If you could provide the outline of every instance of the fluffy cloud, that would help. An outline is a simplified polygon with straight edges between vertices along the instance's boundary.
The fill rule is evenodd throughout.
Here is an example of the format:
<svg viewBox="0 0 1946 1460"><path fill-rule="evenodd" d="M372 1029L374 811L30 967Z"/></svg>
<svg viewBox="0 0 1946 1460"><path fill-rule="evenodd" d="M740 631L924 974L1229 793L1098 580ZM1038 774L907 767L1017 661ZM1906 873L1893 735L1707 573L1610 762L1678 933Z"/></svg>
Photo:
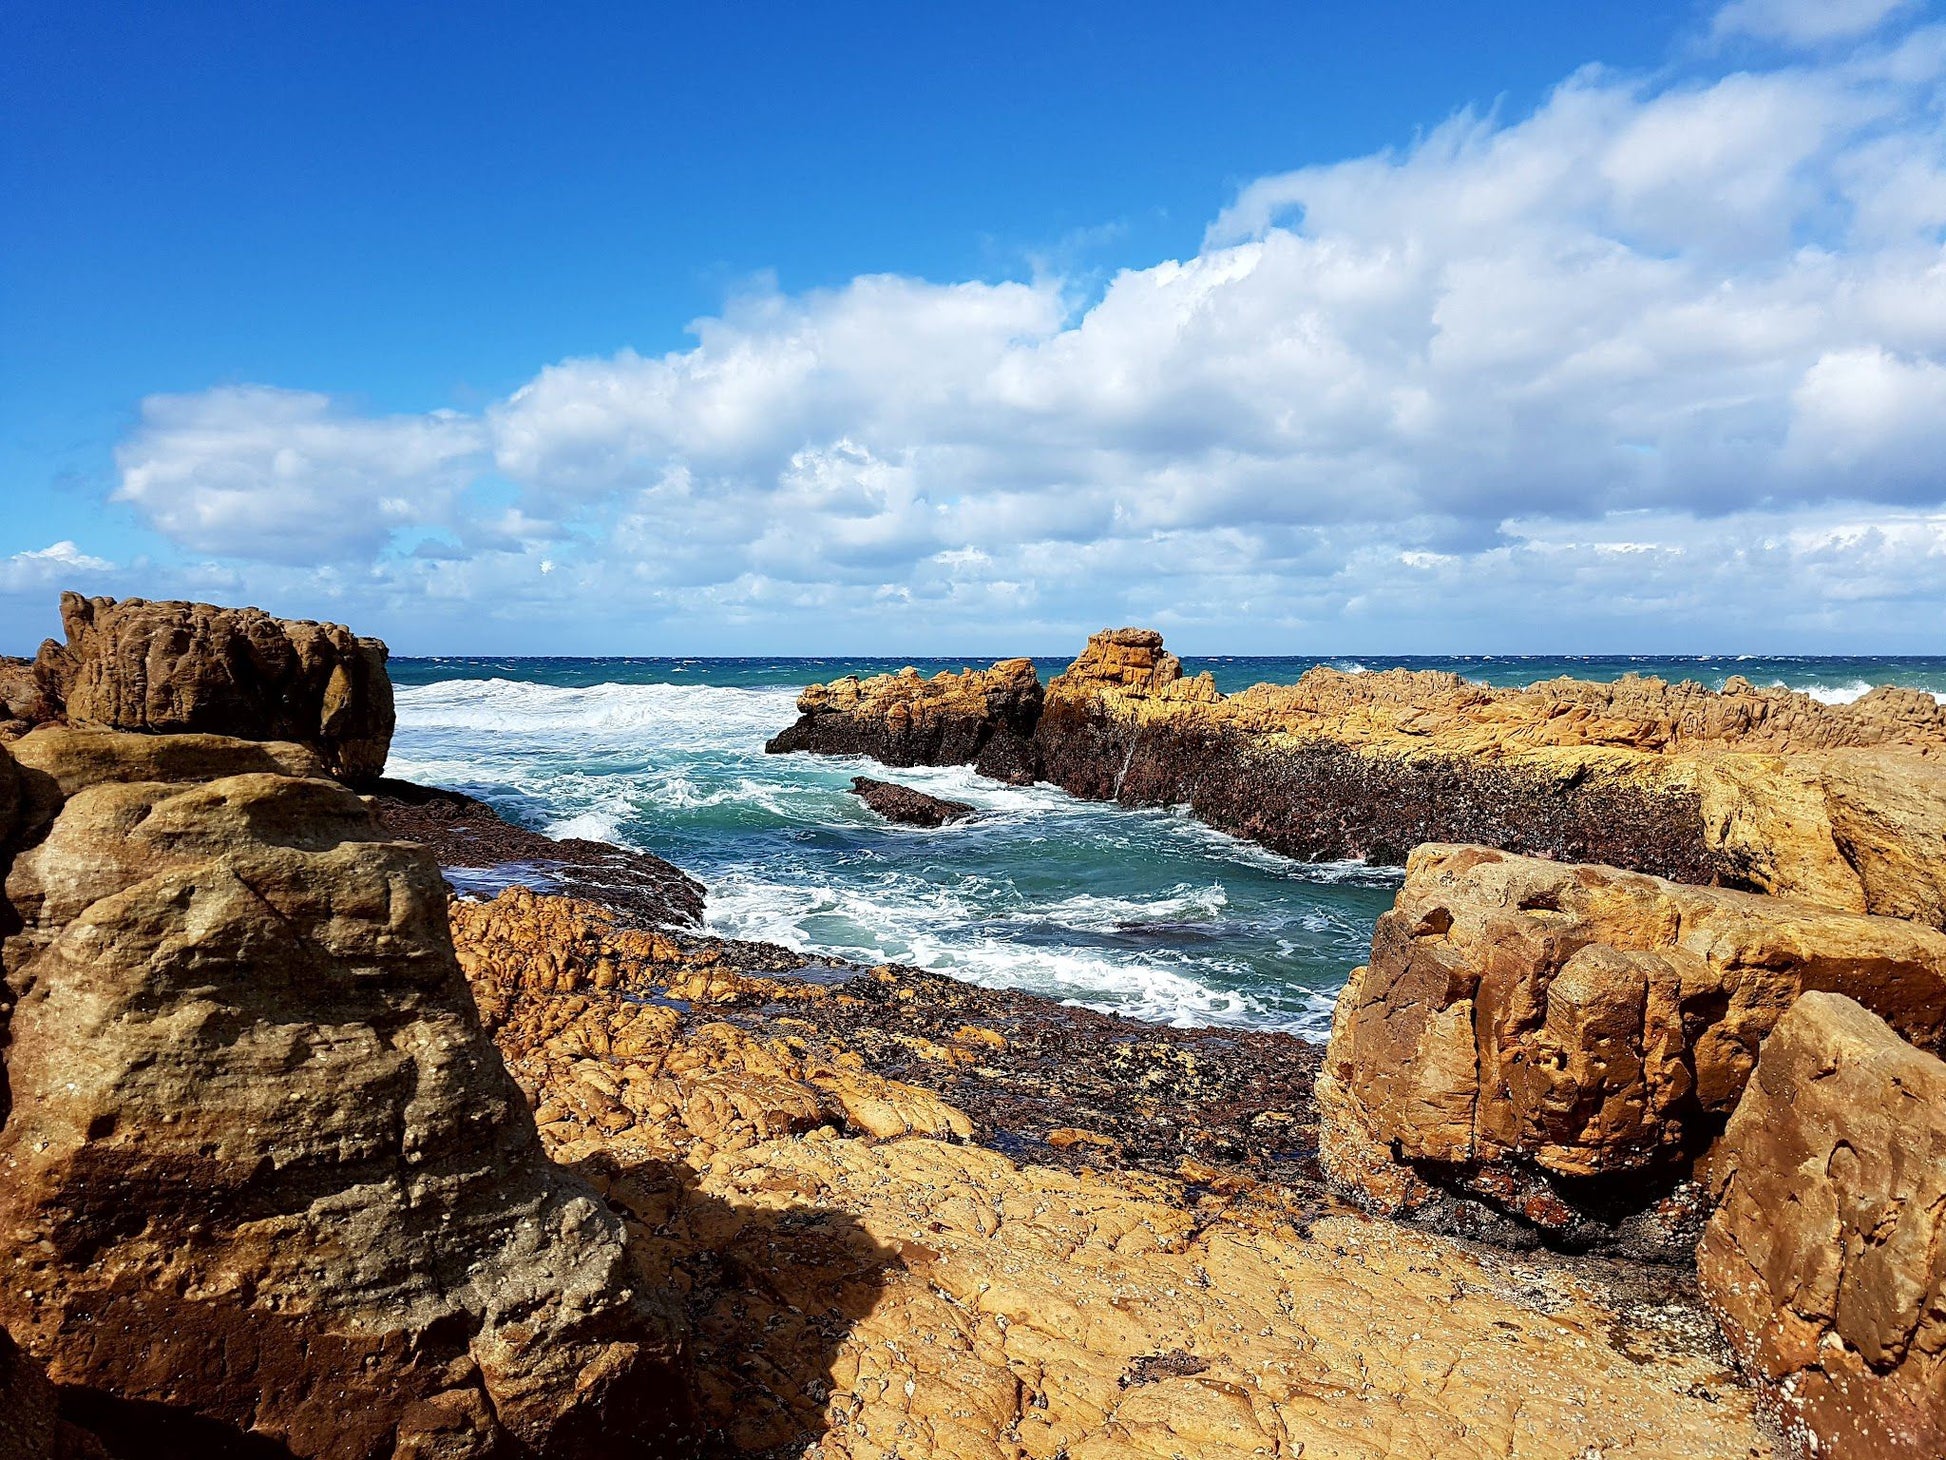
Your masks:
<svg viewBox="0 0 1946 1460"><path fill-rule="evenodd" d="M238 561L362 563L367 598L460 604L527 619L603 613L765 629L774 644L855 623L908 643L1060 633L1120 618L1287 633L1402 629L1434 623L1535 641L1528 619L1695 638L1729 625L1870 637L1859 602L1938 600L1946 424L1946 32L1928 26L1763 71L1668 81L1583 70L1522 119L1458 115L1407 149L1266 177L1241 189L1192 257L1124 270L1091 294L1061 276L989 285L871 276L805 296L759 287L696 326L688 350L560 361L480 416L364 417L317 395L255 387L152 399L122 455L122 496L185 548ZM1867 34L1901 7L1872 0L1738 0L1716 28L1810 46ZM489 471L519 498L489 514L461 507L467 482Z"/></svg>
<svg viewBox="0 0 1946 1460"><path fill-rule="evenodd" d="M58 587L68 587L114 570L115 565L108 560L82 552L74 541L63 540L41 549L23 550L0 560L0 593L26 592Z"/></svg>

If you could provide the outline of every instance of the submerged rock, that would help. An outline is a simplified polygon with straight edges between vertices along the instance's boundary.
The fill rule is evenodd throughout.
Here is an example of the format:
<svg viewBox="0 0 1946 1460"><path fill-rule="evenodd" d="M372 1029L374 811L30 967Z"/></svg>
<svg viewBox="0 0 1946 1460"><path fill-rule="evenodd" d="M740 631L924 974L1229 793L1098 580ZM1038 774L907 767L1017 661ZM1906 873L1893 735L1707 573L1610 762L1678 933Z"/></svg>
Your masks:
<svg viewBox="0 0 1946 1460"><path fill-rule="evenodd" d="M221 608L199 603L89 598L65 592L60 603L67 643L45 642L35 663L36 682L45 702L40 718L61 717L72 725L155 733L206 732L256 740L293 741L315 749L333 776L356 784L382 773L396 719L384 643L359 636L340 625L276 619L255 608Z"/></svg>
<svg viewBox="0 0 1946 1460"><path fill-rule="evenodd" d="M209 1454L212 1435L262 1435L297 1456L558 1457L667 1454L685 1430L675 1328L629 1260L620 1223L587 1185L546 1160L524 1098L486 1037L450 947L444 883L427 851L384 840L362 800L331 780L278 772L316 759L303 747L45 728L15 744L35 818L5 884L18 928L3 946L6 981L15 999L5 1069L13 1106L0 1135L0 1321L101 1416L90 1425L134 1455Z"/></svg>
<svg viewBox="0 0 1946 1460"><path fill-rule="evenodd" d="M1698 1250L1701 1283L1736 1351L1763 1385L1787 1430L1808 1452L1851 1460L1894 1460L1946 1454L1946 1118L1946 1063L1907 1044L1889 1024L1840 994L1808 993L1777 1024L1712 1163L1712 1181L1721 1199Z"/></svg>
<svg viewBox="0 0 1946 1460"><path fill-rule="evenodd" d="M1346 1187L1389 1211L1424 1203L1431 1184L1484 1197L1571 1238L1587 1207L1644 1207L1682 1176L1736 1108L1765 1037L1804 991L1841 991L1877 1010L1908 1038L1932 1048L1946 1032L1946 934L1903 920L1846 914L1756 894L1691 887L1604 867L1563 865L1479 848L1429 845L1415 851L1394 907L1379 919L1369 967L1355 971L1341 996L1319 1087L1325 1168Z"/></svg>
<svg viewBox="0 0 1946 1460"><path fill-rule="evenodd" d="M968 804L930 796L911 787L860 776L853 779L850 792L883 818L904 824L933 828L972 817L976 809Z"/></svg>

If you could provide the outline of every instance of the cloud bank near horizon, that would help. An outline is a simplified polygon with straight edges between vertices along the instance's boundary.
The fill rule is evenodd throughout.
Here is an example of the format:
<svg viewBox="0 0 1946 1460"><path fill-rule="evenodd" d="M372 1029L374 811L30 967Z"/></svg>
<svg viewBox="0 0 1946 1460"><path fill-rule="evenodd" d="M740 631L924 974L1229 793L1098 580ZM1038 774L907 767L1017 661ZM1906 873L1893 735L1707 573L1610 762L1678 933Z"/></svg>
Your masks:
<svg viewBox="0 0 1946 1460"><path fill-rule="evenodd" d="M485 410L376 417L318 393L260 384L149 398L118 454L117 493L193 567L144 570L184 589L296 599L362 623L518 621L531 636L601 619L689 628L683 647L1057 643L1108 620L1153 622L1220 648L1327 642L1370 648L1576 647L1575 638L1650 647L1783 646L1924 647L1946 600L1946 26L1914 25L1903 0L1736 0L1716 14L1711 44L1767 47L1767 63L1694 79L1577 72L1526 117L1462 112L1404 148L1255 180L1212 221L1197 254L1113 275L940 283L883 274L800 295L757 285L693 327L690 349L561 360ZM121 571L67 542L0 562L0 588L117 581Z"/></svg>

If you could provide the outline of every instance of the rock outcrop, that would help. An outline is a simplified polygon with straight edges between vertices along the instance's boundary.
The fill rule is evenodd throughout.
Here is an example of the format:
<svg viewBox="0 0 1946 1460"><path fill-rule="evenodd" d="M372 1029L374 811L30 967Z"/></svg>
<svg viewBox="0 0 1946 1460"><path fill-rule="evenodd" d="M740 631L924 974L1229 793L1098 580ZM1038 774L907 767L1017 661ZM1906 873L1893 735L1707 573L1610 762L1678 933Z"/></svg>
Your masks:
<svg viewBox="0 0 1946 1460"><path fill-rule="evenodd" d="M885 819L903 824L934 828L972 817L976 809L968 804L932 796L907 786L861 776L853 778L850 792Z"/></svg>
<svg viewBox="0 0 1946 1460"><path fill-rule="evenodd" d="M65 592L60 603L67 643L45 642L34 665L43 705L37 718L63 718L71 725L153 733L217 733L245 739L299 742L317 751L331 775L356 785L381 774L396 721L384 643L357 635L340 625L276 619L255 608L231 609L196 603L88 598Z"/></svg>
<svg viewBox="0 0 1946 1460"><path fill-rule="evenodd" d="M1421 842L1462 842L1811 899L1839 909L1908 917L1946 928L1946 775L1946 709L1921 692L1884 687L1849 705L1825 706L1804 695L1732 679L1721 692L1632 676L1607 685L1562 679L1518 689L1488 688L1436 671L1353 674L1319 666L1291 685L1261 685L1223 696L1207 675L1188 677L1153 630L1104 630L1042 694L1023 749L1023 715L1032 702L1027 661L1009 661L1008 779L1046 779L1080 796L1143 805L1187 805L1206 823L1306 861L1361 857L1395 864ZM801 719L770 746L874 755L892 764L975 763L1001 726L979 716L994 669L924 680L914 673L809 687L800 701ZM943 705L955 706L954 735L913 736L906 726L937 721Z"/></svg>
<svg viewBox="0 0 1946 1460"><path fill-rule="evenodd" d="M1436 1186L1486 1196L1541 1226L1569 1233L1603 1192L1639 1207L1684 1174L1736 1108L1765 1037L1806 990L1841 992L1876 1010L1907 1038L1930 1049L1946 1034L1946 935L1906 920L1841 913L1751 893L1693 887L1603 867L1565 865L1478 848L1425 845L1412 854L1401 893L1377 924L1369 967L1355 971L1341 996L1318 1090L1326 1170L1371 1203L1395 1211L1424 1201Z"/></svg>
<svg viewBox="0 0 1946 1460"><path fill-rule="evenodd" d="M1946 1063L1905 1043L1891 1026L1855 1002L1835 994L1808 993L1774 1029L1711 1167L1719 1202L1698 1251L1701 1283L1735 1349L1764 1386L1786 1429L1804 1453L1854 1460L1895 1460L1946 1454Z"/></svg>
<svg viewBox="0 0 1946 1460"><path fill-rule="evenodd" d="M439 870L424 849L383 840L364 802L319 771L319 753L297 746L43 726L14 744L25 811L5 891L16 929L4 944L5 979L15 999L5 1063L12 1108L0 1130L0 1319L70 1392L90 1397L134 1455L207 1454L210 1430L264 1437L298 1457L564 1457L668 1454L687 1422L673 1324L627 1254L622 1227L592 1190L544 1157L527 1104L485 1035L452 951Z"/></svg>
<svg viewBox="0 0 1946 1460"><path fill-rule="evenodd" d="M772 739L766 747L770 752L811 751L827 754L865 755L892 766L971 764L985 774L1012 783L1026 783L1036 776L1032 739L1042 704L1042 687L1031 659L1002 660L988 669L939 674L928 680L911 668L861 681L856 675L807 688L798 701L801 720Z"/></svg>
<svg viewBox="0 0 1946 1460"><path fill-rule="evenodd" d="M582 906L520 891L454 909L458 951L515 1074L530 1086L549 1151L589 1176L625 1216L644 1260L679 1274L694 1337L699 1406L724 1455L961 1460L1148 1460L1340 1455L1403 1460L1767 1460L1773 1453L1704 1318L1673 1284L1491 1254L1363 1214L1292 1199L1278 1160L1217 1173L1189 1162L1178 1177L1127 1168L1120 1151L1150 1144L1137 1126L1222 1122L1214 1087L1207 1112L1176 1096L1166 1070L1193 1089L1221 1045L1217 1031L1157 1031L1157 1059L1132 1056L1123 1073L1125 1127L1049 1129L1047 1144L1014 1141L918 1084L971 1091L1007 1084L1012 1046L1038 1037L979 989L961 991L982 1022L947 1033L948 995L909 970L866 971L830 987L770 974L774 950L620 930ZM1095 1124L1087 1078L1116 1044L1139 1045L1142 1026L1040 1004L1100 1023L1100 1044L1042 1075L1076 1085L1070 1121ZM912 1073L896 1081L875 1074L881 1049L905 1040ZM1235 1050L1240 1069L1263 1051Z"/></svg>
<svg viewBox="0 0 1946 1460"><path fill-rule="evenodd" d="M98 1439L61 1418L56 1390L38 1363L21 1351L4 1329L0 1329L0 1460L109 1460Z"/></svg>

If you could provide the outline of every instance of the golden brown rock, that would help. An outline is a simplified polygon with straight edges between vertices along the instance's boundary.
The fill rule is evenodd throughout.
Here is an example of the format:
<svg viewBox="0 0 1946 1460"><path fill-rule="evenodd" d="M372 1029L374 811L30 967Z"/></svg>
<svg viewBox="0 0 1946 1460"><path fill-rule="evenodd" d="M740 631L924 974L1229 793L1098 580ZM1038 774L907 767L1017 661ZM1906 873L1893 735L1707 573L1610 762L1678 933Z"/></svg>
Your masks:
<svg viewBox="0 0 1946 1460"><path fill-rule="evenodd" d="M258 770L277 745L234 746L243 773L208 779L151 779L158 771L215 770L224 742L42 730L19 745L35 776L69 792L41 838L14 861L6 892L22 926L5 944L5 976L16 997L6 1071L14 1108L0 1131L0 1320L66 1384L278 1442L294 1455L343 1457L655 1454L672 1444L685 1419L671 1329L631 1270L619 1224L585 1185L545 1160L524 1100L482 1030L451 950L438 869L422 849L380 841L367 807L339 784ZM195 1444L152 1440L151 1454L196 1454ZM135 750L118 780L104 744Z"/></svg>
<svg viewBox="0 0 1946 1460"><path fill-rule="evenodd" d="M300 742L317 750L334 776L358 783L381 775L396 720L383 642L355 636L341 625L275 619L256 608L232 609L194 603L90 598L67 592L60 602L67 643L46 642L36 662L36 677L49 704L74 725L157 733L215 733L247 739Z"/></svg>
<svg viewBox="0 0 1946 1460"><path fill-rule="evenodd" d="M1529 1170L1570 1179L1642 1174L1641 1201L1682 1171L1719 1130L1743 1091L1763 1039L1802 992L1841 991L1876 1009L1908 1037L1932 1047L1946 1034L1946 935L1905 920L1846 914L1778 898L1677 884L1610 868L1564 865L1477 848L1429 845L1415 850L1395 906L1378 920L1369 967L1356 972L1341 996L1319 1091L1326 1167L1339 1182L1390 1209L1411 1202L1419 1169L1478 1187ZM1524 1213L1546 1227L1570 1216L1542 1197Z"/></svg>
<svg viewBox="0 0 1946 1460"><path fill-rule="evenodd" d="M1882 1020L1842 995L1811 993L1799 1000L1773 1031L1711 1167L1720 1202L1699 1249L1700 1280L1736 1350L1762 1381L1788 1431L1804 1452L1844 1460L1896 1460L1946 1454L1946 1064L1906 1043Z"/></svg>

